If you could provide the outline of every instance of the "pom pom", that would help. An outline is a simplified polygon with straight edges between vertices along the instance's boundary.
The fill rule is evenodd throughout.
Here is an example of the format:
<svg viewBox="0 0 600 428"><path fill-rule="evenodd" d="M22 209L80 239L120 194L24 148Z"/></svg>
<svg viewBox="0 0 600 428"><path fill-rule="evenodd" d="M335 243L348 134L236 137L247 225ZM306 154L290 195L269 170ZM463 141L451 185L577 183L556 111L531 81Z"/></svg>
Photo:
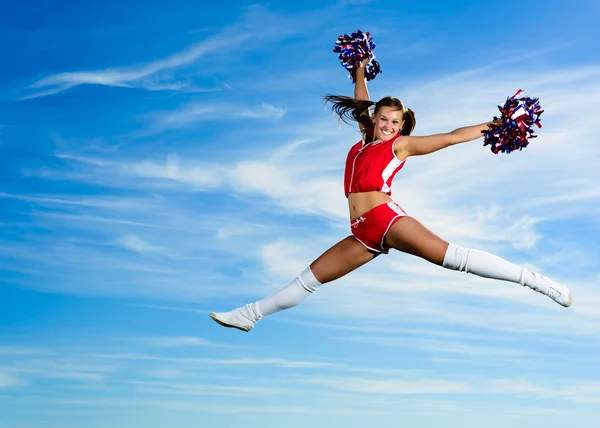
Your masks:
<svg viewBox="0 0 600 428"><path fill-rule="evenodd" d="M524 91L519 89L516 94L509 98L503 106L498 106L501 114L500 118L494 115L494 122L489 128L483 132L484 136L484 146L490 145L491 150L495 155L500 152L509 153L516 150L521 150L529 145L529 140L538 136L534 134L533 126L542 127L540 121L540 116L543 112L539 104L539 99L526 97L516 98Z"/></svg>
<svg viewBox="0 0 600 428"><path fill-rule="evenodd" d="M379 63L374 58L373 50L375 47L369 32L363 33L360 29L356 32L349 34L340 35L335 43L334 52L339 53L338 57L341 61L341 65L348 70L350 74L349 78L355 83L356 81L356 70L364 59L371 59L365 70L365 76L368 81L373 80L376 76L382 72Z"/></svg>

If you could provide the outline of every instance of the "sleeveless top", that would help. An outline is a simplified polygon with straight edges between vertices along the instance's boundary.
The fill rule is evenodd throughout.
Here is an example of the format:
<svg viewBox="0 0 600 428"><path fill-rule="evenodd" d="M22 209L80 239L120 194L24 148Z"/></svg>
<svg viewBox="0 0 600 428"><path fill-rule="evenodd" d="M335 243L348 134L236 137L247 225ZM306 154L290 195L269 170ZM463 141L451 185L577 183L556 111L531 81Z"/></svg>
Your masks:
<svg viewBox="0 0 600 428"><path fill-rule="evenodd" d="M405 164L405 160L399 160L395 155L393 149L393 143L402 136L398 134L388 141L376 140L370 143L365 143L364 139L356 143L350 150L347 156L344 181L345 193L346 197L351 193L374 191L379 191L391 196L391 186L393 179L396 174Z"/></svg>

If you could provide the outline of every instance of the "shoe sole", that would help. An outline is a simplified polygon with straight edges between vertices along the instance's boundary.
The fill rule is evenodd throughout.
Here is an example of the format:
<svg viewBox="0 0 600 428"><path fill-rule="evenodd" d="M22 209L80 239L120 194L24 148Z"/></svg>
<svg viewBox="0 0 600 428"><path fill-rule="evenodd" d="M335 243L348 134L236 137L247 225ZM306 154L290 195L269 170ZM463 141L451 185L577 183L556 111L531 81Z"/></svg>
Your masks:
<svg viewBox="0 0 600 428"><path fill-rule="evenodd" d="M245 332L249 332L251 330L244 327L236 326L237 325L228 324L223 322L217 318L215 313L211 311L210 316L215 322L216 322L222 326L230 328L234 328Z"/></svg>

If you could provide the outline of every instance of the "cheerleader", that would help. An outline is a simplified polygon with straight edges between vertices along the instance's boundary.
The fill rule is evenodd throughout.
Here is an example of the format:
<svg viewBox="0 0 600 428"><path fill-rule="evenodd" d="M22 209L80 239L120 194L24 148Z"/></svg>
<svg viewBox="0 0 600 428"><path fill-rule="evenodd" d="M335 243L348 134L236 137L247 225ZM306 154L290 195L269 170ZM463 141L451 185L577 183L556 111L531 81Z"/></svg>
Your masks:
<svg viewBox="0 0 600 428"><path fill-rule="evenodd" d="M210 316L221 325L249 332L259 320L269 315L298 305L325 284L340 278L392 249L419 257L446 269L469 273L481 277L512 282L527 287L548 297L564 307L572 305L572 297L568 288L536 272L532 272L487 252L463 247L446 241L432 232L405 211L392 197L391 182L410 157L427 155L450 146L476 140L497 121L459 128L450 132L426 136L411 136L416 124L415 113L396 98L386 97L376 102L370 100L365 78L366 58L356 70L354 97L332 96L325 97L339 117L347 123L357 123L364 137L349 150L345 164L344 189L348 203L351 234L324 252L287 285L263 299L227 312L211 312Z"/></svg>

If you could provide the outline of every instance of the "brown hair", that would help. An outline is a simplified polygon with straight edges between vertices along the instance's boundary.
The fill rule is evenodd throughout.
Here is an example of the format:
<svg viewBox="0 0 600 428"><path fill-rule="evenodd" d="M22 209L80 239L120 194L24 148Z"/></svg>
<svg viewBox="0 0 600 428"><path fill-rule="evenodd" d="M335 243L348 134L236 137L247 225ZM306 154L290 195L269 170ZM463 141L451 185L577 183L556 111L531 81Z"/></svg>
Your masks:
<svg viewBox="0 0 600 428"><path fill-rule="evenodd" d="M404 119L404 125L400 132L403 135L410 135L416 125L416 117L413 109L406 109L401 100L390 96L382 98L376 103L371 101L359 100L347 96L325 95L325 100L333 104L332 109L342 120L348 124L352 124L350 121L358 122L368 129L375 127L368 109L372 106L375 106L375 114L383 107L391 107L398 110L403 111Z"/></svg>

